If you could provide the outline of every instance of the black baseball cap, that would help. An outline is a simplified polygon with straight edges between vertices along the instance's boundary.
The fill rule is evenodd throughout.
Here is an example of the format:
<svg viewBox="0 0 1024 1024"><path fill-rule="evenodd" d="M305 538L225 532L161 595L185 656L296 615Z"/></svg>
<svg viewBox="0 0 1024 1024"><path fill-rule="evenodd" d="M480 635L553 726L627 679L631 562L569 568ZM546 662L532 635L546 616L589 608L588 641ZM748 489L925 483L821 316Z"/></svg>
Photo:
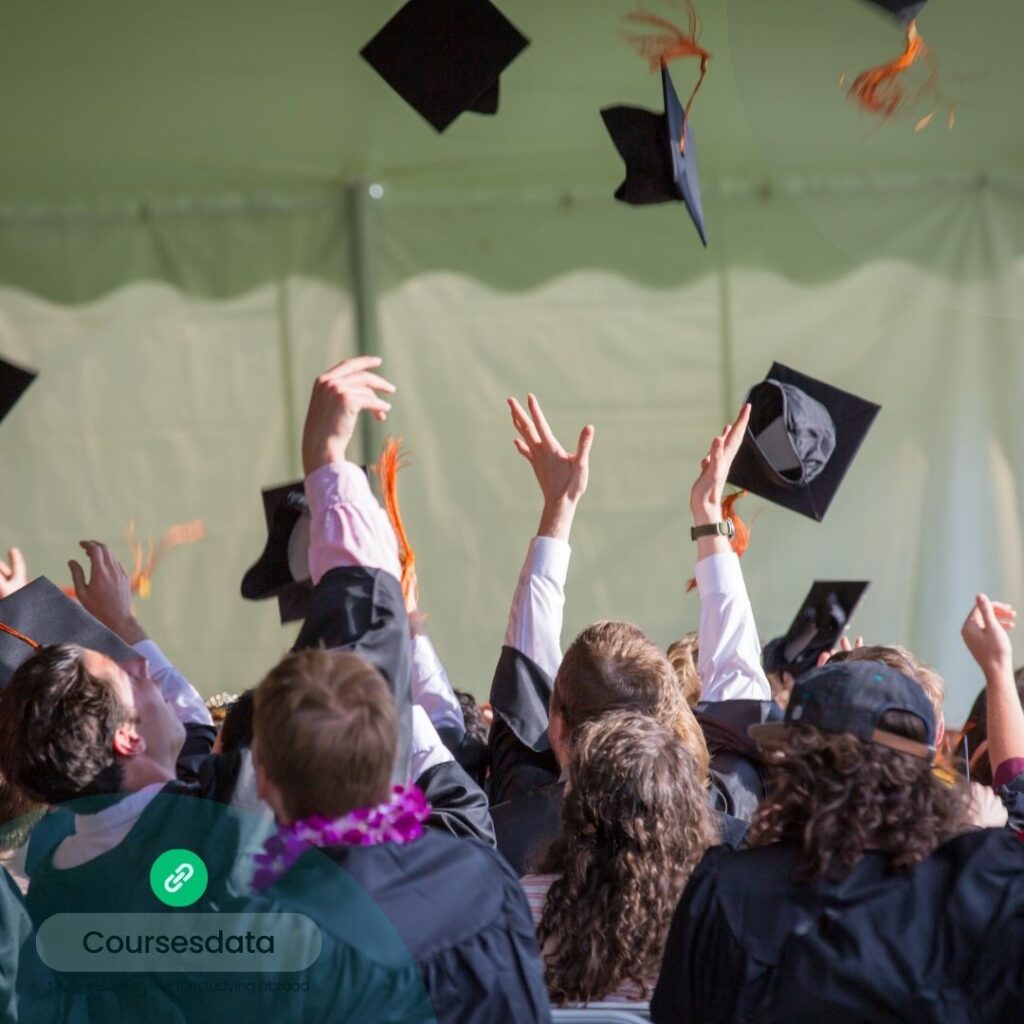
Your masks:
<svg viewBox="0 0 1024 1024"><path fill-rule="evenodd" d="M807 725L831 733L850 733L863 741L875 743L931 762L935 755L936 726L934 711L919 683L883 663L874 661L844 661L829 663L802 676L795 685L789 699L784 721L750 726L749 733L758 743L780 738L794 725ZM920 718L925 727L925 742L919 742L879 729L879 721L889 711L905 712Z"/></svg>
<svg viewBox="0 0 1024 1024"><path fill-rule="evenodd" d="M250 601L277 597L281 624L304 619L308 611L312 587L308 566L309 530L309 509L302 480L263 489L261 494L268 539L259 558L246 572L241 583L241 595Z"/></svg>
<svg viewBox="0 0 1024 1024"><path fill-rule="evenodd" d="M927 0L913 0L909 2L905 0L868 0L896 18L906 26L916 18L922 9L926 6Z"/></svg>
<svg viewBox="0 0 1024 1024"><path fill-rule="evenodd" d="M0 623L23 635L23 640L0 629L0 686L5 686L16 669L34 653L35 645L74 644L99 652L121 663L137 660L140 655L83 608L79 602L69 597L57 586L45 577L39 577L0 601Z"/></svg>
<svg viewBox="0 0 1024 1024"><path fill-rule="evenodd" d="M816 666L817 659L823 652L832 650L846 629L869 583L864 581L815 581L786 633L765 645L762 656L763 667L766 672L787 671L797 677Z"/></svg>
<svg viewBox="0 0 1024 1024"><path fill-rule="evenodd" d="M496 114L499 101L499 76L530 42L490 0L408 0L360 52L363 57L407 103L423 116L438 132L443 132L462 112Z"/></svg>
<svg viewBox="0 0 1024 1024"><path fill-rule="evenodd" d="M39 374L35 371L12 363L4 359L0 359L0 423L4 419Z"/></svg>
<svg viewBox="0 0 1024 1024"><path fill-rule="evenodd" d="M614 193L617 200L632 205L644 205L674 201L683 201L705 247L707 242L698 172L696 145L690 118L679 99L667 67L662 66L664 113L656 113L642 108L617 106L602 109L601 116L610 135L626 166L626 178Z"/></svg>
<svg viewBox="0 0 1024 1024"><path fill-rule="evenodd" d="M728 483L821 522L880 409L878 405L778 363L773 363L765 380L750 390L747 400L752 406L747 432L729 474Z"/></svg>

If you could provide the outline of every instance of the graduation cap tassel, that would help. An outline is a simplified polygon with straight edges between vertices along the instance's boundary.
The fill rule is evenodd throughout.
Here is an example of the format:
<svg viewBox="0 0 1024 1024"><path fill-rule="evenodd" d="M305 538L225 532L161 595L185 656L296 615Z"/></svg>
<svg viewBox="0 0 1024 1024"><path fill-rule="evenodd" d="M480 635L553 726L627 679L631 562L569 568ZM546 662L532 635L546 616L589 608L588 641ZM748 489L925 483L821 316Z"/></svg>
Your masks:
<svg viewBox="0 0 1024 1024"><path fill-rule="evenodd" d="M407 601L416 582L415 564L416 558L402 519L398 500L397 479L399 470L408 464L405 460L407 454L401 450L401 439L388 438L385 443L376 470L380 483L386 511L398 540L401 569L401 587L403 595Z"/></svg>
<svg viewBox="0 0 1024 1024"><path fill-rule="evenodd" d="M731 542L732 551L741 558L749 546L750 528L734 511L735 505L737 501L749 493L745 490L735 492L724 499L722 503L722 518L732 520L735 530L735 534ZM688 594L697 587L696 579L692 578L688 581L686 590Z"/></svg>
<svg viewBox="0 0 1024 1024"><path fill-rule="evenodd" d="M39 650L41 646L38 642L26 636L15 629L5 624L0 623L0 631L26 644L34 650Z"/></svg>
<svg viewBox="0 0 1024 1024"><path fill-rule="evenodd" d="M158 545L154 547L152 537L147 539L147 554L144 561L142 555L142 546L136 537L134 517L130 522L126 536L133 553L134 569L131 578L131 590L145 600L151 593L151 580L158 563L168 552L176 547L205 539L205 528L203 522L197 519L185 524L176 524L166 532Z"/></svg>
<svg viewBox="0 0 1024 1024"><path fill-rule="evenodd" d="M892 117L905 103L908 93L899 80L916 62L927 54L928 50L917 29L915 21L911 21L907 27L906 45L902 54L893 60L863 72L856 76L849 90L849 96L855 100L862 109L884 118ZM919 122L919 131L930 121L930 117Z"/></svg>
<svg viewBox="0 0 1024 1024"><path fill-rule="evenodd" d="M652 72L658 72L671 61L684 58L698 58L700 62L699 77L685 105L685 110L688 115L694 99L705 78L712 54L696 42L701 29L699 17L692 0L684 0L683 8L687 14L689 23L687 30L682 29L667 19L642 8L638 8L625 16L629 21L652 28L657 31L641 34L623 31L623 36L649 64Z"/></svg>

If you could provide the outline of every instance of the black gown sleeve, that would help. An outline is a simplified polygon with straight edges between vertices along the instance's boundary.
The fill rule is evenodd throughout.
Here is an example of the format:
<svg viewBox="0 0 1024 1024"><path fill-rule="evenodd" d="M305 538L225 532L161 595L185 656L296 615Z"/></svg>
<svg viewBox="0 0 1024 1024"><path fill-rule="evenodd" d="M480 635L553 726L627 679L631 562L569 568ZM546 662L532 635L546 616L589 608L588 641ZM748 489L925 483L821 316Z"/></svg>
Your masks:
<svg viewBox="0 0 1024 1024"><path fill-rule="evenodd" d="M476 839L492 847L496 846L495 832L486 795L457 762L449 761L427 769L417 778L416 783L426 796L431 806L432 812L427 822L428 826L444 831L461 838L467 837Z"/></svg>
<svg viewBox="0 0 1024 1024"><path fill-rule="evenodd" d="M743 989L746 972L745 957L734 937L718 901L718 866L721 857L732 855L722 848L713 848L708 852L694 871L684 891L671 925L660 975L650 1004L651 1018L655 1024L734 1024L738 996Z"/></svg>
<svg viewBox="0 0 1024 1024"><path fill-rule="evenodd" d="M293 649L298 650L319 646L350 651L359 655L380 671L387 683L396 707L399 726L398 749L393 780L404 783L409 773L411 744L411 657L408 619L399 581L385 570L356 567L336 567L324 575L312 592L309 611Z"/></svg>
<svg viewBox="0 0 1024 1024"><path fill-rule="evenodd" d="M507 646L502 649L492 682L490 700L494 715L488 741L489 778L488 793L491 803L496 804L527 795L558 780L559 768L550 746L547 729L553 680L535 662L517 650Z"/></svg>

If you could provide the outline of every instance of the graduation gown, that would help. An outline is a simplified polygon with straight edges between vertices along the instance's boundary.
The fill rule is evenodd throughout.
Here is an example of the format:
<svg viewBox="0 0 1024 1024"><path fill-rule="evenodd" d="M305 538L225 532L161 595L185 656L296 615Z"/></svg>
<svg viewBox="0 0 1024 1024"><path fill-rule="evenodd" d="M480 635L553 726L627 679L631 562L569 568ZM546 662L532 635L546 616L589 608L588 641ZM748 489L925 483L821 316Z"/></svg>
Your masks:
<svg viewBox="0 0 1024 1024"><path fill-rule="evenodd" d="M1022 975L1019 952L1024 944L1024 845L1016 833L1004 829L972 831L943 845L921 864L899 874L888 874L882 853L869 852L844 881L796 882L797 848L788 842L739 852L717 848L708 852L691 877L673 919L660 977L651 1004L652 1020L660 1024L818 1024L847 1024L1007 1022L1021 1019Z"/></svg>
<svg viewBox="0 0 1024 1024"><path fill-rule="evenodd" d="M548 738L548 713L553 681L533 660L511 647L503 647L492 684L490 700L495 713L489 739L491 813L499 849L519 876L534 870L536 857L561 833L563 783ZM741 845L747 830L746 823L738 820L727 810L733 805L726 792L716 784L714 773L708 801L716 818L722 842L735 846ZM758 704L744 701L726 704Z"/></svg>
<svg viewBox="0 0 1024 1024"><path fill-rule="evenodd" d="M332 847L306 852L272 887L224 907L234 912L301 913L312 919L320 929L323 947L317 960L306 971L279 976L293 987L288 991L232 992L228 999L182 1004L190 1022L220 1024L226 1019L364 1024L531 1024L550 1021L550 1009L536 939L527 903L518 881L495 851L479 843L427 830L420 839L406 845L384 844L372 847ZM261 975L261 982L274 982L274 975ZM243 983L248 975L233 975L231 979Z"/></svg>

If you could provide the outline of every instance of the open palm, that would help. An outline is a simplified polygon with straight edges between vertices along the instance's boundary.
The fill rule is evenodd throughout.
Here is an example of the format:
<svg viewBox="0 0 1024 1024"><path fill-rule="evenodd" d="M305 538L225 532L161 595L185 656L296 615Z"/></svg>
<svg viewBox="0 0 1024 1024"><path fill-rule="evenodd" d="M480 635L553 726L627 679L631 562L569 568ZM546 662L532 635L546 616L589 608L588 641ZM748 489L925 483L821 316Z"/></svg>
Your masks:
<svg viewBox="0 0 1024 1024"><path fill-rule="evenodd" d="M520 436L514 439L515 447L531 465L547 505L565 501L576 503L586 490L589 476L589 454L594 436L594 426L586 425L579 435L577 449L572 454L566 451L551 431L538 401L532 393L527 398L529 415L515 398L508 398L513 423Z"/></svg>

